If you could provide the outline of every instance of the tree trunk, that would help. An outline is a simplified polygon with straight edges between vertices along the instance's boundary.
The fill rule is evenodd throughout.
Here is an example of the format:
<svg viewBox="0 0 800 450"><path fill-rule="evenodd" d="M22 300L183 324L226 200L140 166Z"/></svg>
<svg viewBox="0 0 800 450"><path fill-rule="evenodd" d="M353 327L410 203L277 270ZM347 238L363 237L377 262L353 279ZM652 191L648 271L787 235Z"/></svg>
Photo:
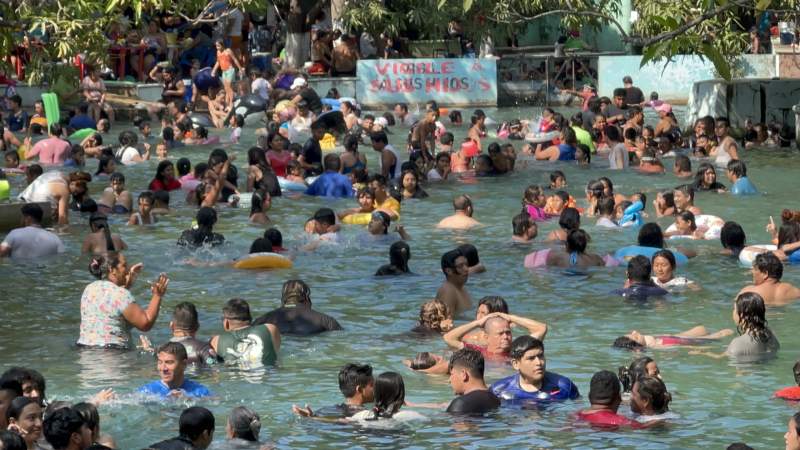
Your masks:
<svg viewBox="0 0 800 450"><path fill-rule="evenodd" d="M285 63L287 67L298 69L302 67L309 58L310 46L310 34L307 32L300 32L298 33L288 32L286 42L286 59Z"/></svg>

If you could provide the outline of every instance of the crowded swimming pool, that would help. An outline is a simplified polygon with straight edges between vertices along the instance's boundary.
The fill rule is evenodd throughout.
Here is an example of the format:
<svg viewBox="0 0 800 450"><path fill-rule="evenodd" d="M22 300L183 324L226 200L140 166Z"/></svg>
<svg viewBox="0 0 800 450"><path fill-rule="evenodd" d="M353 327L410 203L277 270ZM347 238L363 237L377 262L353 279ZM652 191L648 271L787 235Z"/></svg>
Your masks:
<svg viewBox="0 0 800 450"><path fill-rule="evenodd" d="M292 269L276 271L239 271L226 267L199 267L185 264L188 253L172 245L193 220L195 209L173 199L175 212L153 227L127 227L122 217L112 217L113 232L120 233L129 246L128 260L145 262L142 280L152 280L165 271L171 280L159 320L148 336L155 343L167 341L170 310L181 301L195 302L200 313L200 337L207 338L221 330L221 307L232 296L246 299L257 316L278 306L282 283L298 277L310 285L314 307L336 318L345 330L307 338L284 337L278 367L257 371L215 368L192 373L193 378L206 384L218 397L210 402L197 401L217 414L217 440L221 440L224 418L235 405L247 405L262 414L263 436L283 448L496 446L655 448L720 447L739 440L764 449L779 446L793 405L769 398L776 389L793 384L791 369L800 340L792 333L794 306L768 309L769 324L783 345L776 359L764 363L740 365L693 355L682 349L651 351L674 398L670 409L679 416L667 427L641 431L596 431L573 422L573 413L587 406L588 383L594 371L627 365L635 354L610 347L615 338L634 329L651 334L670 334L701 324L711 329L732 328L731 307L735 294L751 281L750 272L735 260L719 255L719 241L693 241L683 244L698 250L699 256L676 270L703 288L643 304L627 302L608 293L623 284L625 268L596 268L584 272L523 269L524 255L545 246L543 238L557 223L540 224L539 236L529 248L510 244L511 218L520 212L522 193L529 184L547 185L549 172L557 167L567 174L567 191L581 202L587 181L609 175L617 192L628 195L643 189L651 202L657 191L684 183L672 175L654 176L596 168L584 169L568 163L545 163L519 158L514 175L426 185L429 199L404 201L401 221L410 235L412 277L374 278L375 269L388 261L388 245L366 245L358 236L365 231L359 226L344 226L345 244L299 253ZM446 349L440 338L420 338L407 333L417 321L420 304L433 297L443 278L438 262L441 254L466 241L476 245L488 273L471 276L466 286L475 300L486 295L503 295L513 313L547 322L547 368L573 379L584 398L536 410L501 410L486 418L454 419L439 410L417 409L431 419L400 431L367 432L363 428L321 423L294 417L291 404L327 405L341 401L336 378L339 367L348 362L371 363L376 373L391 370L403 374L409 402L446 402L453 398L446 379L406 370L401 361L421 351ZM102 429L115 437L120 448L139 448L174 435L179 413L190 401L163 404L145 403L128 394L156 377L153 355L76 349L81 292L91 280L79 248L88 227L76 219L64 237L68 253L42 267L1 260L0 276L6 301L0 332L3 366L24 365L38 369L47 377L49 399L81 400L103 388L114 388L121 398L101 407ZM699 193L695 202L706 212L743 225L750 244L769 243L763 226L783 208L796 208L794 174L800 165L792 153L772 149L747 151L748 175L764 195L741 198L715 193ZM338 210L355 206L355 200L328 201L317 198L288 196L274 200L268 215L291 247L303 239L303 223L322 205ZM217 230L230 244L207 252L206 258L220 261L241 256L265 228L247 224L247 210L220 208ZM476 219L486 226L466 232L435 230L435 223L452 212L451 199L462 192L472 196ZM603 230L584 217L583 226L592 236L589 250L604 255L635 241L635 230ZM138 193L152 178L157 162L124 168L129 188ZM171 159L186 155L194 163L206 160L209 148L172 150ZM242 170L247 148L256 140L247 132L233 151ZM489 367L486 381L494 381L512 373L508 367ZM132 290L141 304L150 296L141 280ZM396 128L390 139L398 149L405 138L405 131ZM787 266L783 280L800 283L796 268ZM488 113L502 119L520 115L517 109ZM375 168L376 155L367 145L361 147ZM107 184L103 181L90 184L93 197ZM459 323L474 316L474 310L463 314ZM656 219L665 229L672 219ZM711 349L723 351L726 340ZM454 130L459 139L467 130Z"/></svg>

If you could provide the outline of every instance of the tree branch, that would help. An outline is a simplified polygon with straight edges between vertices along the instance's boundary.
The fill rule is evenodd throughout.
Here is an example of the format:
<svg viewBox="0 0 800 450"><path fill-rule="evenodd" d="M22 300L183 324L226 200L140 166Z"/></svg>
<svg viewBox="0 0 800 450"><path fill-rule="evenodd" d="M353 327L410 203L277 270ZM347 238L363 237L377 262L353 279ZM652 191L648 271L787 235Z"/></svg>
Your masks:
<svg viewBox="0 0 800 450"><path fill-rule="evenodd" d="M173 14L176 14L191 24L192 26L203 23L215 23L222 19L223 19L232 13L232 9L229 8L227 9L217 17L205 18L210 12L211 8L214 4L213 2L209 2L198 15L194 18L189 17L182 12L177 10L169 11Z"/></svg>

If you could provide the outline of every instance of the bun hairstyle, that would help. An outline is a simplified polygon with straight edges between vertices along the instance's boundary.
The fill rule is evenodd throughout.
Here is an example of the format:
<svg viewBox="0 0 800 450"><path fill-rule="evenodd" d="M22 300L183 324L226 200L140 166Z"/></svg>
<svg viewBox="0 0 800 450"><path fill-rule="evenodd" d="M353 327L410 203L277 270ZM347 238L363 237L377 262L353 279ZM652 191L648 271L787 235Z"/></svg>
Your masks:
<svg viewBox="0 0 800 450"><path fill-rule="evenodd" d="M257 443L261 427L260 417L255 411L243 406L238 406L233 409L229 419L229 423L235 437L248 441Z"/></svg>
<svg viewBox="0 0 800 450"><path fill-rule="evenodd" d="M781 216L782 222L786 223L787 222L796 222L800 223L800 210L793 211L788 209L783 209Z"/></svg>
<svg viewBox="0 0 800 450"><path fill-rule="evenodd" d="M118 253L110 253L105 256L96 256L90 261L88 269L90 273L98 279L106 279L111 269L118 266L122 255Z"/></svg>

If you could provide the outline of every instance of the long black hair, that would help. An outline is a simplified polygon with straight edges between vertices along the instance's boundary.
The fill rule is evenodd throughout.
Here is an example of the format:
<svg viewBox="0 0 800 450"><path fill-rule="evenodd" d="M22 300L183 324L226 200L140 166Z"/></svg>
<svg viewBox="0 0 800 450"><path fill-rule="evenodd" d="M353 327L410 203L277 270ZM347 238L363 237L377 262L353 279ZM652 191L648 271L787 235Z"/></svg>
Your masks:
<svg viewBox="0 0 800 450"><path fill-rule="evenodd" d="M375 379L374 392L375 405L373 409L373 415L369 420L377 420L381 418L391 418L394 414L398 412L405 401L405 393L404 382L402 376L395 372L383 372Z"/></svg>

